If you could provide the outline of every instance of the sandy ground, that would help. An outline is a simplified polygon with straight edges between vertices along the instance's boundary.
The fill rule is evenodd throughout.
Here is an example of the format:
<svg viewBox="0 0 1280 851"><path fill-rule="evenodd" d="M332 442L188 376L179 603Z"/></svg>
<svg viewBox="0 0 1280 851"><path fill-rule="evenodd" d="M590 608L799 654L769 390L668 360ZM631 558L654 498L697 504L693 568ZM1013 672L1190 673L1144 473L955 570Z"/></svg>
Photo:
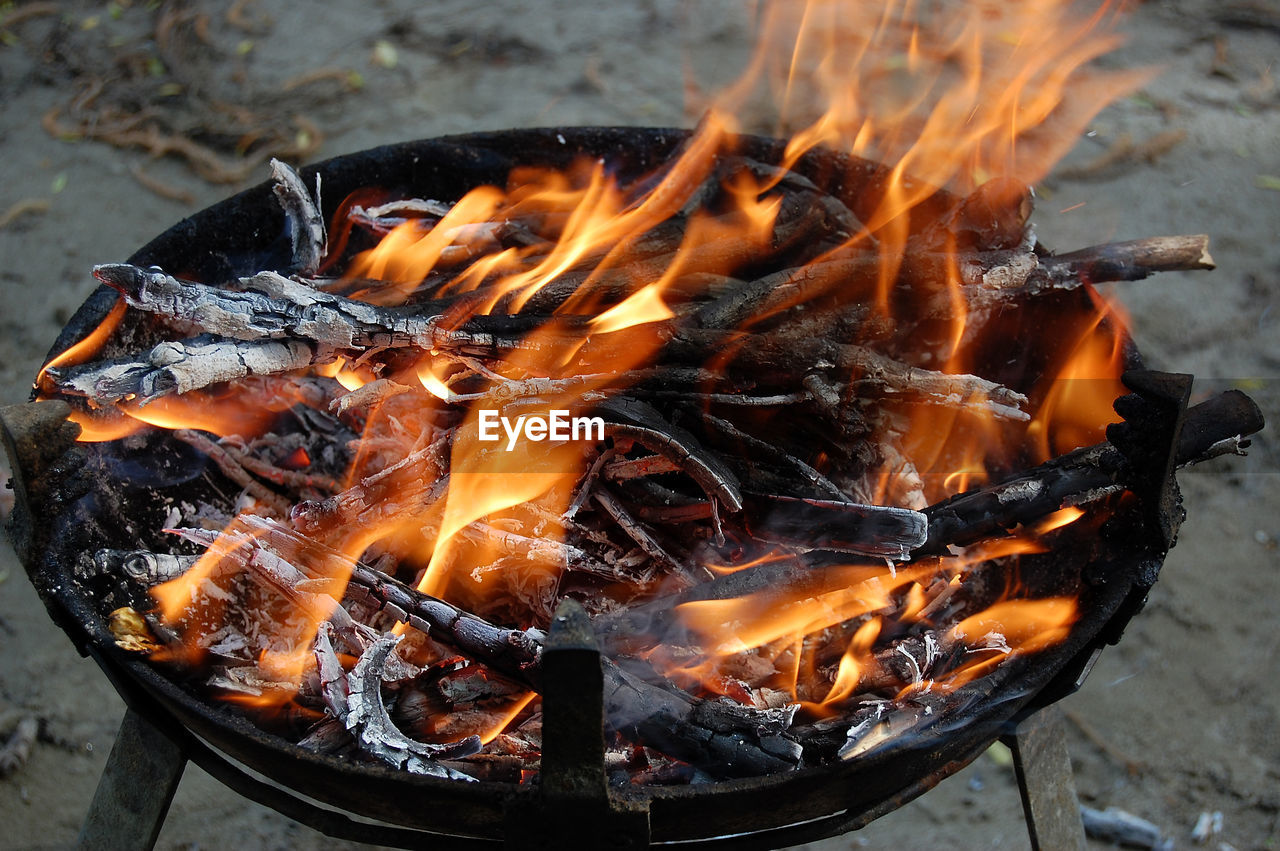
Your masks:
<svg viewBox="0 0 1280 851"><path fill-rule="evenodd" d="M213 184L196 176L188 163L93 141L52 137L41 117L78 96L88 80L132 73L169 93L148 105L190 133L243 133L230 111L211 119L211 104L222 99L255 111L250 117L316 159L387 142L480 129L575 124L689 125L680 96L685 55L706 76L731 75L746 52L746 21L735 4L642 0L628 5L385 0L314 7L280 2L186 4L209 15L207 32L186 24L156 38L157 4L68 2L0 5L0 403L20 403L59 328L92 288L90 265L119 260L179 218L266 176L260 167L239 183ZM1178 0L1140 5L1127 29L1132 38L1112 64L1164 63L1163 76L1103 112L1067 162L1086 171L1127 133L1139 151L1107 167L1042 185L1036 221L1042 241L1060 249L1164 233L1211 232L1216 272L1165 276L1123 288L1137 339L1152 366L1197 374L1197 392L1241 385L1280 423L1280 239L1280 104L1271 64L1280 53L1280 5L1264 0L1241 4ZM1250 459L1230 459L1180 476L1190 517L1145 610L1101 661L1082 691L1065 701L1079 796L1093 807L1118 806L1159 825L1183 848L1200 813L1221 811L1223 829L1208 847L1273 848L1280 842L1280 757L1276 611L1280 596L1280 468L1274 432L1258 437ZM0 847L57 849L73 842L124 708L103 676L51 625L9 546L0 549L0 735L26 713L41 718L45 732L25 765L0 782ZM1021 848L1028 844L1011 770L997 752L865 830L812 847ZM159 839L160 848L335 848L333 841L228 792L190 766ZM140 169L176 201L144 186L134 174ZM326 71L286 92L284 84L312 71Z"/></svg>

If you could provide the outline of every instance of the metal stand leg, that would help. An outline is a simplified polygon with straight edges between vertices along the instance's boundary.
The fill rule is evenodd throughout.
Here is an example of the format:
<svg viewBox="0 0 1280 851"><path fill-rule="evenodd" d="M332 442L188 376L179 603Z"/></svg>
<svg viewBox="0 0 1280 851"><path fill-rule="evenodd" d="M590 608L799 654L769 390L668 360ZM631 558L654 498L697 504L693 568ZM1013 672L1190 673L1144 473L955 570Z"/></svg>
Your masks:
<svg viewBox="0 0 1280 851"><path fill-rule="evenodd" d="M1001 738L1011 749L1033 851L1085 851L1086 841L1067 746L1062 713L1056 707L1051 706L1024 720L1011 734Z"/></svg>
<svg viewBox="0 0 1280 851"><path fill-rule="evenodd" d="M147 851L154 846L187 761L181 749L132 709L127 709L75 846L86 851Z"/></svg>
<svg viewBox="0 0 1280 851"><path fill-rule="evenodd" d="M505 849L608 849L612 851L634 851L651 846L648 803L632 802L610 794L605 769L603 677L600 650L585 610L571 599L560 602L552 621L542 659L543 728L541 776L538 799L515 799L507 803Z"/></svg>

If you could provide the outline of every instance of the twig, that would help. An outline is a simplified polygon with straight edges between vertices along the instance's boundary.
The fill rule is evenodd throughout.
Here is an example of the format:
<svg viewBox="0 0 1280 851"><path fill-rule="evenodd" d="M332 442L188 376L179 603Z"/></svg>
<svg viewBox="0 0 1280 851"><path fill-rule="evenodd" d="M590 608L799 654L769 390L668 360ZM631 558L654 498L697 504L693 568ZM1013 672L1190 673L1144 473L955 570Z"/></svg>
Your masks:
<svg viewBox="0 0 1280 851"><path fill-rule="evenodd" d="M274 182L273 191L281 206L289 223L293 251L292 268L302 275L315 275L325 254L326 240L325 224L319 208L319 176L317 172L317 192L314 198L297 173L284 162L273 158L270 162Z"/></svg>
<svg viewBox="0 0 1280 851"><path fill-rule="evenodd" d="M964 545L999 534L1068 506L1083 505L1126 489L1127 462L1122 453L1108 441L1072 451L997 484L960 494L924 509L929 519L928 541L915 551L915 557L946 553L951 545ZM1175 459L1178 466L1199 461L1231 438L1254 433L1262 427L1262 417L1256 406L1237 391L1229 391L1188 409Z"/></svg>
<svg viewBox="0 0 1280 851"><path fill-rule="evenodd" d="M1121 134L1105 152L1087 163L1076 167L1061 169L1054 174L1055 177L1068 180L1078 180L1097 179L1116 166L1140 162L1151 163L1175 147L1185 139L1187 131L1179 128L1158 133L1140 143L1136 143L1128 133Z"/></svg>
<svg viewBox="0 0 1280 851"><path fill-rule="evenodd" d="M1139 776L1145 773L1146 765L1141 761L1133 758L1110 742L1090 723L1079 713L1065 707L1062 712L1066 718L1073 723L1087 739L1106 755L1122 765L1130 776Z"/></svg>
<svg viewBox="0 0 1280 851"><path fill-rule="evenodd" d="M130 174L144 187L162 198L186 204L194 204L195 196L188 190L165 183L146 172L141 163L134 162L129 168Z"/></svg>
<svg viewBox="0 0 1280 851"><path fill-rule="evenodd" d="M648 404L635 399L608 399L596 407L606 419L606 433L614 437L632 440L669 459L685 472L713 499L719 499L730 512L742 510L742 498L735 475L716 456L705 450L693 436L683 429L668 423L658 411Z"/></svg>
<svg viewBox="0 0 1280 851"><path fill-rule="evenodd" d="M628 513L626 509L612 494L605 490L599 489L591 493L596 502L641 549L648 556L655 561L678 571L682 574L688 573L682 562L670 555L654 537L634 518Z"/></svg>
<svg viewBox="0 0 1280 851"><path fill-rule="evenodd" d="M175 439L185 442L208 456L230 480L234 482L275 516L288 517L292 504L289 499L265 486L254 477L232 453L200 432L189 429L177 429L172 432Z"/></svg>
<svg viewBox="0 0 1280 851"><path fill-rule="evenodd" d="M472 735L449 745L435 745L411 739L400 731L391 720L381 696L383 670L389 656L399 642L399 637L385 635L373 643L362 655L346 678L345 701L340 698L341 688L337 680L324 681L336 675L333 663L336 657L329 641L327 629L323 624L316 634L315 650L327 696L336 704L338 717L353 734L363 750L393 766L414 773L467 781L475 780L468 775L440 764L439 760L460 758L479 752L481 745L480 737Z"/></svg>
<svg viewBox="0 0 1280 851"><path fill-rule="evenodd" d="M1061 288L1070 288L1070 283L1140 280L1156 272L1173 271L1212 270L1216 265L1208 251L1209 235L1194 235L1155 237L1092 247L1048 258L1042 264L1043 274L1047 281ZM1041 284L1038 275L1032 283L1032 290Z"/></svg>
<svg viewBox="0 0 1280 851"><path fill-rule="evenodd" d="M0 778L7 777L25 765L28 760L39 731L39 720L33 716L24 716L18 722L13 731L0 749Z"/></svg>
<svg viewBox="0 0 1280 851"><path fill-rule="evenodd" d="M11 204L0 216L0 229L4 229L25 215L33 215L45 213L50 209L51 203L48 199L40 198L25 198Z"/></svg>
<svg viewBox="0 0 1280 851"><path fill-rule="evenodd" d="M142 404L171 393L179 394L251 375L268 375L302 369L322 359L313 345L297 340L278 342L270 339L253 342L219 340L211 337L198 337L186 341L161 343L142 355L92 363L85 366L49 369L46 373L63 392L90 397L97 402L114 403L137 398Z"/></svg>

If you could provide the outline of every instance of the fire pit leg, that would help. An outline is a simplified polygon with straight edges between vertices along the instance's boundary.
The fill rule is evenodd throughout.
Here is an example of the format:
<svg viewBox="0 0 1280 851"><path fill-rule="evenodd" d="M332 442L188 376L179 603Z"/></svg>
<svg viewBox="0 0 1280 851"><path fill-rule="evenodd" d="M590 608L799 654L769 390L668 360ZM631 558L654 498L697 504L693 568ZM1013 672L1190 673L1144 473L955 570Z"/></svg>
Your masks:
<svg viewBox="0 0 1280 851"><path fill-rule="evenodd" d="M77 840L76 848L88 851L131 851L135 849L150 849L154 846L187 761L182 749L132 709L128 708Z"/></svg>
<svg viewBox="0 0 1280 851"><path fill-rule="evenodd" d="M622 851L647 848L651 845L648 806L610 794L605 771L603 684L600 650L586 612L574 601L566 598L556 609L543 653L541 669L543 700L543 750L537 795L510 801L506 809L506 847L514 849L607 848Z"/></svg>
<svg viewBox="0 0 1280 851"><path fill-rule="evenodd" d="M1044 849L1085 849L1086 841L1068 752L1062 713L1052 705L1021 721L1012 733L1001 738L1011 749L1033 851Z"/></svg>

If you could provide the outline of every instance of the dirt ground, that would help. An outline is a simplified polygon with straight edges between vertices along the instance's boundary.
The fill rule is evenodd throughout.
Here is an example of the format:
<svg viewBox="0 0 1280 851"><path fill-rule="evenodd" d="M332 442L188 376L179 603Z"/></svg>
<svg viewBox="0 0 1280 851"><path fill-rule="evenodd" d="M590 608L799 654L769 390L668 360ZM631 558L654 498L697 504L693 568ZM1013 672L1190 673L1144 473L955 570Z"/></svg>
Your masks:
<svg viewBox="0 0 1280 851"><path fill-rule="evenodd" d="M730 77L748 51L748 20L737 3L639 0L630 4L381 0L316 6L280 2L82 2L0 3L0 404L20 403L58 330L92 288L91 264L118 261L178 219L267 176L263 165L235 175L236 158L210 159L203 150L154 158L137 147L113 147L135 130L124 117L142 111L214 151L268 144L288 158L314 160L389 142L474 130L581 124L691 125L681 98L685 57L706 77ZM1273 63L1280 54L1280 3L1171 0L1139 4L1126 28L1131 40L1107 63L1126 66L1160 63L1165 71L1140 92L1105 109L1056 176L1040 185L1036 223L1042 242L1060 249L1160 234L1210 232L1218 268L1212 273L1170 274L1122 287L1137 341L1153 367L1196 374L1198 394L1235 385L1253 394L1272 423L1280 422L1280 100ZM1180 476L1189 517L1146 607L1118 646L1107 651L1081 692L1065 701L1076 784L1083 803L1120 808L1160 826L1178 847L1192 847L1191 829L1202 813L1220 812L1222 828L1207 848L1268 849L1280 843L1280 687L1276 609L1280 598L1280 468L1273 424L1246 459L1226 459ZM62 848L73 842L124 710L101 673L52 626L9 546L0 546L0 735L7 735L24 714L40 718L43 732L26 764L0 782L0 848ZM1022 848L1028 844L1011 768L997 750L909 806L856 833L809 847ZM324 848L344 846L229 792L189 766L159 840L159 848ZM92 81L115 81L95 97Z"/></svg>

